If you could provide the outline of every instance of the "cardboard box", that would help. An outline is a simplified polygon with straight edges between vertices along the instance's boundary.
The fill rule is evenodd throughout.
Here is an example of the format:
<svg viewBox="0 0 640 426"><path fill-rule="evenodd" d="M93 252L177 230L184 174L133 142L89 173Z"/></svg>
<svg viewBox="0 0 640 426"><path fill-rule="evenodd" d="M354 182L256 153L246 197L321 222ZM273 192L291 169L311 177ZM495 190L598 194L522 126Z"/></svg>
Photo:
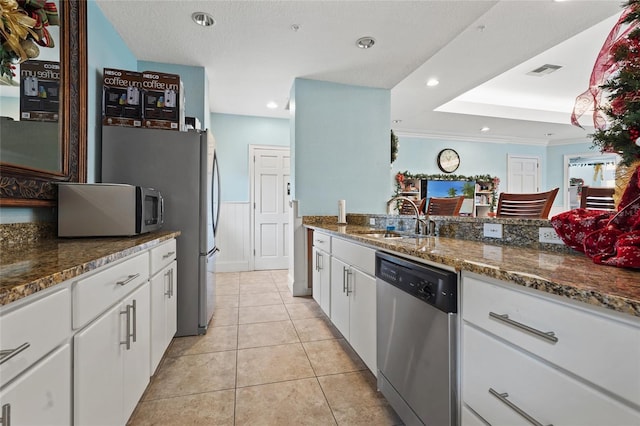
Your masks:
<svg viewBox="0 0 640 426"><path fill-rule="evenodd" d="M180 107L182 95L180 77L178 74L170 74L151 71L145 71L142 73L144 93L143 123L144 127L149 128L176 130L181 130L180 115Z"/></svg>
<svg viewBox="0 0 640 426"><path fill-rule="evenodd" d="M20 114L21 120L30 121L38 121L57 122L59 119L59 113L60 101L59 96L60 74L60 66L59 62L32 60L23 62L20 66Z"/></svg>
<svg viewBox="0 0 640 426"><path fill-rule="evenodd" d="M122 70L109 68L103 68L103 83L102 124L119 126L138 127L142 127L143 111L142 105L143 97L143 82L142 73L135 71Z"/></svg>

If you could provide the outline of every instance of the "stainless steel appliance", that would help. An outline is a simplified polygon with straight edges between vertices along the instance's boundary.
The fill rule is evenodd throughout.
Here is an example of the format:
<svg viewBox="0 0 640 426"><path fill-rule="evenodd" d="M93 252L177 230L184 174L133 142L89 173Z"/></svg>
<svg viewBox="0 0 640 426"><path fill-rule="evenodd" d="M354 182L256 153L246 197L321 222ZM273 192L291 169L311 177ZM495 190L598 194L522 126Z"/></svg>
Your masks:
<svg viewBox="0 0 640 426"><path fill-rule="evenodd" d="M215 244L215 234L218 226L219 206L218 198L220 189L214 138L209 131L192 131L184 132L165 130L102 126L102 181L108 182L126 183L143 186L153 186L163 193L165 207L164 228L182 231L177 240L177 254L178 336L204 334L212 316L215 304L215 256L218 249Z"/></svg>
<svg viewBox="0 0 640 426"><path fill-rule="evenodd" d="M151 188L122 184L96 184L74 183L59 183L58 188L58 236L62 237L113 236L127 236L145 233L161 229L163 222L163 199L160 192Z"/></svg>
<svg viewBox="0 0 640 426"><path fill-rule="evenodd" d="M378 387L407 426L418 425L429 425L436 426L455 425L457 416L456 355L457 301L457 274L381 252L376 252L377 313L377 341Z"/></svg>

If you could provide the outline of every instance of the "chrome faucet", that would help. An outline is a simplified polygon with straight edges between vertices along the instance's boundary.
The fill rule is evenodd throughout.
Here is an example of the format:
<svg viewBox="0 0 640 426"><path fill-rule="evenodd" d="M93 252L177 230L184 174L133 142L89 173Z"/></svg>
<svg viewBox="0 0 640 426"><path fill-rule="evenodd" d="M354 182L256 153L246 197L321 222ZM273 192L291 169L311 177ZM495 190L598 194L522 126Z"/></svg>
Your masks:
<svg viewBox="0 0 640 426"><path fill-rule="evenodd" d="M399 200L408 201L415 211L416 215L416 221L414 233L419 235L421 234L420 229L421 222L424 226L424 235L431 235L431 224L433 224L433 230L435 233L435 222L429 219L428 221L420 218L420 212L413 200L407 197L403 196L396 196L391 199L386 203L388 208L392 202Z"/></svg>

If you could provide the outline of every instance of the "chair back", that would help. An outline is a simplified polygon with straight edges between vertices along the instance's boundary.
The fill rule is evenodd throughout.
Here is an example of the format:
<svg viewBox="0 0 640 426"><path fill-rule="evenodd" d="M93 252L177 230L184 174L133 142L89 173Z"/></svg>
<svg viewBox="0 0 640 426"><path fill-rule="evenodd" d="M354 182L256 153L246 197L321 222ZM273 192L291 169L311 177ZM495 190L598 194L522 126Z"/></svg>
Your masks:
<svg viewBox="0 0 640 426"><path fill-rule="evenodd" d="M560 188L556 188L550 191L538 193L525 193L521 194L505 193L500 194L497 207L497 217L514 218L547 218L555 198Z"/></svg>
<svg viewBox="0 0 640 426"><path fill-rule="evenodd" d="M402 201L399 207L399 214L402 215L414 215L415 217L415 210L416 206L415 205L412 201L406 200L400 200Z"/></svg>
<svg viewBox="0 0 640 426"><path fill-rule="evenodd" d="M427 215L452 216L458 216L462 205L464 200L464 196L457 197L430 197L426 212Z"/></svg>
<svg viewBox="0 0 640 426"><path fill-rule="evenodd" d="M585 209L594 210L615 211L616 209L613 196L615 188L596 187L582 186L581 199L580 207Z"/></svg>

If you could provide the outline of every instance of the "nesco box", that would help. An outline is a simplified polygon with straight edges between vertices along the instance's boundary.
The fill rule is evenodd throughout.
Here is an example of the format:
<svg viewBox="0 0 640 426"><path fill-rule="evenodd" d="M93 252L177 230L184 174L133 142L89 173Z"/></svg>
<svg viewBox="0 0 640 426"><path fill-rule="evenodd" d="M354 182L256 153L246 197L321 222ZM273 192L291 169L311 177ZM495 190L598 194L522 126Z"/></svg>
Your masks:
<svg viewBox="0 0 640 426"><path fill-rule="evenodd" d="M144 71L142 74L143 79L144 97L144 109L143 113L144 117L143 123L144 127L150 128L176 130L180 130L180 76L176 74L169 74L151 71Z"/></svg>
<svg viewBox="0 0 640 426"><path fill-rule="evenodd" d="M135 71L122 70L118 69L103 68L103 86L102 121L103 125L108 125L138 127L142 127L142 104L143 86L142 73Z"/></svg>
<svg viewBox="0 0 640 426"><path fill-rule="evenodd" d="M40 121L57 122L59 118L59 94L60 66L59 62L32 60L23 62L20 66L20 114L21 120L30 121Z"/></svg>

